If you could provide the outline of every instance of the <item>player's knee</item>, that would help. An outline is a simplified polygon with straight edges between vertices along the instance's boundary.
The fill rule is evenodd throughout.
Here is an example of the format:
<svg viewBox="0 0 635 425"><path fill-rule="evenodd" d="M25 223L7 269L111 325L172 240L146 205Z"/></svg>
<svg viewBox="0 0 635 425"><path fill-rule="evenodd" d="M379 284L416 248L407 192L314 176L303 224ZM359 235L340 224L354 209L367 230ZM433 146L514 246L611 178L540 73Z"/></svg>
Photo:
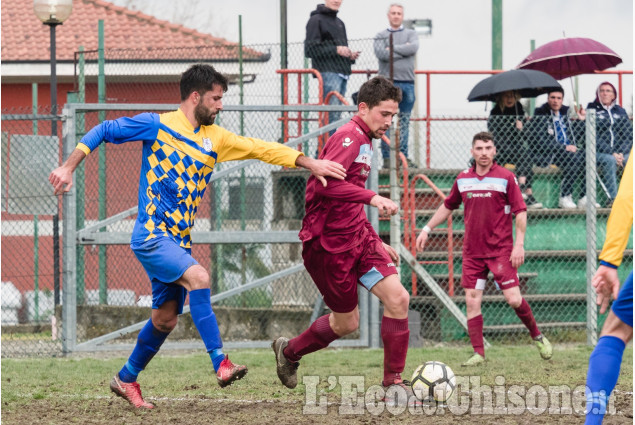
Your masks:
<svg viewBox="0 0 635 425"><path fill-rule="evenodd" d="M173 317L159 318L153 319L153 325L160 331L166 333L170 333L176 326L178 322L178 315Z"/></svg>
<svg viewBox="0 0 635 425"><path fill-rule="evenodd" d="M604 324L601 332L601 336L612 336L616 337L620 339L626 343L630 342L633 336L633 328L631 327L616 316L614 312L610 311L608 316Z"/></svg>
<svg viewBox="0 0 635 425"><path fill-rule="evenodd" d="M202 267L198 267L188 275L188 282L190 287L190 291L192 290L205 289L210 287L210 278L208 272Z"/></svg>
<svg viewBox="0 0 635 425"><path fill-rule="evenodd" d="M402 286L401 289L393 292L383 299L382 300L385 309L394 317L396 316L399 317L406 315L409 307L409 303L410 299L409 293Z"/></svg>
<svg viewBox="0 0 635 425"><path fill-rule="evenodd" d="M352 315L345 320L336 322L333 331L339 336L344 336L349 334L353 332L358 329L359 325L359 316Z"/></svg>
<svg viewBox="0 0 635 425"><path fill-rule="evenodd" d="M517 295L511 295L506 297L507 302L510 306L511 307L515 309L519 308L522 303L523 297L519 294L515 294Z"/></svg>
<svg viewBox="0 0 635 425"><path fill-rule="evenodd" d="M469 307L476 307L480 308L481 300L477 293L470 293L466 295L466 306Z"/></svg>

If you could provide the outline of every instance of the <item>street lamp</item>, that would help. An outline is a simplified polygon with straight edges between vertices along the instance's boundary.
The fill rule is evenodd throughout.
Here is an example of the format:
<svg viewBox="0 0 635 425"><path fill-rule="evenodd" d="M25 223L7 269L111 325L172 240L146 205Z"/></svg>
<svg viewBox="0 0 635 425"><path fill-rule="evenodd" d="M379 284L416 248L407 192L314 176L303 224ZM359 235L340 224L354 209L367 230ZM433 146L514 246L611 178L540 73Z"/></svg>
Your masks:
<svg viewBox="0 0 635 425"><path fill-rule="evenodd" d="M62 25L65 20L69 17L72 11L72 0L34 0L33 7L35 15L46 25L50 26L50 61L51 65L50 86L51 108L51 115L57 115L57 89L56 66L56 46L55 31L57 25ZM59 305L60 291L59 255L60 251L59 242L59 210L53 217L53 237L54 283L54 305ZM57 120L54 118L51 122L52 137L57 137Z"/></svg>
<svg viewBox="0 0 635 425"><path fill-rule="evenodd" d="M65 20L69 17L72 11L72 0L34 0L33 7L35 15L46 25L50 26L50 55L51 71L50 82L51 104L51 115L57 115L57 90L56 67L56 44L55 31L57 25L62 25ZM52 122L52 135L57 137L57 123L55 119Z"/></svg>

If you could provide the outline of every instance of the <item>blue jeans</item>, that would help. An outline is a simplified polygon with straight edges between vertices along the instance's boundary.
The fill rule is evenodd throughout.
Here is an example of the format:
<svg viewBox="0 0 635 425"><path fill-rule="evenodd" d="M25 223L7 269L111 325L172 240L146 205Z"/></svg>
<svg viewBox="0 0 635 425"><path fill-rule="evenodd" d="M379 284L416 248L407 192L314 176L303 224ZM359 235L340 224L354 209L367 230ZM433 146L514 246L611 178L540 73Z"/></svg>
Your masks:
<svg viewBox="0 0 635 425"><path fill-rule="evenodd" d="M399 120L400 136L399 144L400 150L407 158L408 154L409 127L410 117L415 101L415 88L414 83L396 82L393 84L402 90L402 100L399 104ZM381 146L382 154L383 158L388 158L390 154L390 150L389 145L382 141ZM389 132L386 132L386 136L390 137Z"/></svg>
<svg viewBox="0 0 635 425"><path fill-rule="evenodd" d="M600 153L596 153L597 166L601 168L602 181L606 187L607 192L611 199L615 199L617 192L617 182L616 178L617 170L617 163L615 158L612 154ZM628 159L628 153L624 157L623 165L625 165Z"/></svg>
<svg viewBox="0 0 635 425"><path fill-rule="evenodd" d="M346 89L348 80L341 77L339 74L331 72L322 72L323 88L323 94L325 99L329 92L334 91L339 93L343 96L345 96ZM331 123L340 119L341 113L339 112L329 112L328 117L328 123ZM339 105L342 103L335 96L331 96L329 103L331 105ZM329 132L329 137L337 130L334 129Z"/></svg>

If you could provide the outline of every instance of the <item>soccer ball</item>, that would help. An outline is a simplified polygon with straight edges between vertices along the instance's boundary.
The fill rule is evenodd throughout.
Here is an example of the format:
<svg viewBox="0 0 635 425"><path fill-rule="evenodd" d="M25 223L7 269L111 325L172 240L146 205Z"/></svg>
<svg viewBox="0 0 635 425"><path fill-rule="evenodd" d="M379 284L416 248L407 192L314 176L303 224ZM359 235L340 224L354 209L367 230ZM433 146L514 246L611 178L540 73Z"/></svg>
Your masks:
<svg viewBox="0 0 635 425"><path fill-rule="evenodd" d="M426 401L430 401L434 400L438 402L444 402L448 400L454 391L456 384L456 379L454 373L449 366L441 362L435 361L430 361L417 367L412 376L411 383L412 388L415 395L419 400Z"/></svg>

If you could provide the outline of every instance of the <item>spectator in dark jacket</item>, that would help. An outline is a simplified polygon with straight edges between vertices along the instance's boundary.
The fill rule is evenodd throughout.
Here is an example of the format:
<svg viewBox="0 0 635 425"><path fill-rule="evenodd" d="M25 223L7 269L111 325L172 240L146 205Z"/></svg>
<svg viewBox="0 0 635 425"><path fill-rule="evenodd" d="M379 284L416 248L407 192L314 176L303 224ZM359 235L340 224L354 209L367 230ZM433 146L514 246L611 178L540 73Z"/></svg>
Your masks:
<svg viewBox="0 0 635 425"><path fill-rule="evenodd" d="M586 190L585 155L583 150L576 145L584 146L584 122L579 120L571 120L568 114L569 108L563 105L564 90L560 87L548 93L548 98L546 103L535 109L534 116L531 121L531 143L535 160L543 166L554 164L560 168L562 175L562 180L559 200L558 204L560 208L569 209L577 208L572 196L574 187L577 180L581 180L579 193L578 208L585 208L587 203Z"/></svg>
<svg viewBox="0 0 635 425"><path fill-rule="evenodd" d="M312 67L318 70L321 74L323 82L323 94L325 98L329 92L333 91L345 95L347 83L351 72L351 66L359 55L360 51L353 51L349 48L344 22L336 17L343 0L325 0L325 4L319 4L315 10L311 12L310 18L306 25L305 56L312 59ZM330 112L329 117L329 123L338 120L340 116L340 112ZM335 96L331 96L329 104L341 104ZM331 136L335 129L330 132Z"/></svg>
<svg viewBox="0 0 635 425"><path fill-rule="evenodd" d="M532 167L533 161L524 142L524 125L525 121L524 110L519 101L521 96L513 91L507 91L497 96L497 103L490 113L488 120L488 130L493 134L497 150L496 160L500 165L511 164L515 165L515 171L527 208L534 209L539 209L544 206L534 198L531 187L533 175Z"/></svg>
<svg viewBox="0 0 635 425"><path fill-rule="evenodd" d="M602 170L603 180L610 199L610 204L617 194L617 185L616 176L618 169L622 169L626 163L633 144L632 123L625 110L616 103L617 92L614 86L608 82L603 82L598 87L595 101L588 104L587 109L596 109L596 148L597 164Z"/></svg>

